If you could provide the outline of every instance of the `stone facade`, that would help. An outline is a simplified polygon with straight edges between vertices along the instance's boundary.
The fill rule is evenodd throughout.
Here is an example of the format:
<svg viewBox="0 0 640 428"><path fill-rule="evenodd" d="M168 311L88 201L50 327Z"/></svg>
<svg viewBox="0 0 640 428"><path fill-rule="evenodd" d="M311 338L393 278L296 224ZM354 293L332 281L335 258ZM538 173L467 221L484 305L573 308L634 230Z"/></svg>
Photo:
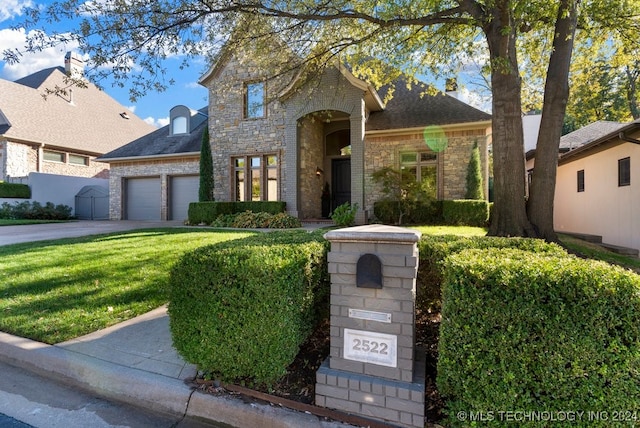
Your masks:
<svg viewBox="0 0 640 428"><path fill-rule="evenodd" d="M487 146L489 138L490 128L478 127L474 129L444 131L449 143L443 152L437 153L437 198L448 200L464 198L466 190L466 179L467 169L474 143L477 142L480 150L486 198L488 194L488 165ZM426 145L422 133L400 134L392 135L366 135L365 142L365 181L366 207L370 214L373 210L373 204L383 196L381 186L376 184L372 178L372 174L384 167L389 166L395 168L400 168L400 152L417 152L426 150L432 152Z"/></svg>
<svg viewBox="0 0 640 428"><path fill-rule="evenodd" d="M110 220L122 220L125 208L124 193L124 178L149 177L160 177L161 189L161 220L168 220L169 204L168 184L172 176L192 174L199 174L199 156L180 157L148 160L117 162L112 162L110 171L109 182L109 216Z"/></svg>
<svg viewBox="0 0 640 428"><path fill-rule="evenodd" d="M372 181L372 173L385 166L400 167L399 154L408 150L420 151L426 147L421 129L390 129L365 132L366 122L371 112L383 111L383 106L374 89L365 82L357 79L341 66L329 67L304 82L292 74L282 75L275 79L268 79L268 67L258 52L235 52L226 52L200 82L209 89L209 127L214 164L215 198L221 202L236 199L235 158L263 155L278 155L278 199L286 202L288 213L302 219L321 217L321 193L325 182L333 186L332 160L339 157L350 160L350 201L359 204L355 222L362 225L373 212L373 205L381 196L381 188ZM442 199L455 199L464 197L468 162L474 142L479 143L486 189L488 185L487 146L490 134L490 123L487 121L467 124L450 124L441 126L448 139L448 147L437 156L437 198ZM264 117L245 118L245 85L263 81L266 105ZM346 154L327 153L327 137L339 125L348 132L350 152Z"/></svg>
<svg viewBox="0 0 640 428"><path fill-rule="evenodd" d="M36 172L59 175L92 178L108 178L109 174L109 164L95 161L96 157L68 151L60 151L63 156L64 162L56 162L48 161L43 159L43 150L35 146L24 144L5 141L0 143L0 181L9 177L24 177L28 176L30 172ZM85 157L89 160L87 165L77 165L68 162L69 155L77 155Z"/></svg>

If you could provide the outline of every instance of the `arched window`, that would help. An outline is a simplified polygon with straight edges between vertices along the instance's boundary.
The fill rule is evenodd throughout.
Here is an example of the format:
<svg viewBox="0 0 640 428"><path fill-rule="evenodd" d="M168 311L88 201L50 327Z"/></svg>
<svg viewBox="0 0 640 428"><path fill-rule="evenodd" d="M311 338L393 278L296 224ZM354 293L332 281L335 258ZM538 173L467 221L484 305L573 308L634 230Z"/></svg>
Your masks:
<svg viewBox="0 0 640 428"><path fill-rule="evenodd" d="M191 111L185 105L179 105L172 108L170 112L170 135L175 135L186 134L190 132L190 123Z"/></svg>

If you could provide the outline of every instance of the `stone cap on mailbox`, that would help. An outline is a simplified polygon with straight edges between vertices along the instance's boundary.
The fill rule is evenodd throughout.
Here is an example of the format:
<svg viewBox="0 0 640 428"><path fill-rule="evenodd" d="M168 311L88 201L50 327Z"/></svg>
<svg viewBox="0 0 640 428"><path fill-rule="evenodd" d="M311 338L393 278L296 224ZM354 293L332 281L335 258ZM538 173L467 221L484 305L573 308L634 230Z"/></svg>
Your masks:
<svg viewBox="0 0 640 428"><path fill-rule="evenodd" d="M420 240L422 233L416 230L395 226L376 224L367 225L338 229L327 232L323 237L329 241L354 242L370 241L395 243L400 242L417 242Z"/></svg>

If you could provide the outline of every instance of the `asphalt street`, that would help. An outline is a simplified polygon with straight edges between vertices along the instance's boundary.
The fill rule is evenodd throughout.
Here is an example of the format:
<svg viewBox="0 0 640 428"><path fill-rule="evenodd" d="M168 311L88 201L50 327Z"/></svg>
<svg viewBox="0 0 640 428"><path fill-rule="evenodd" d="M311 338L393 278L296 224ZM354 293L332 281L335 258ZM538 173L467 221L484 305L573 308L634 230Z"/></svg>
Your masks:
<svg viewBox="0 0 640 428"><path fill-rule="evenodd" d="M122 427L145 428L218 428L227 426L178 416L155 413L124 403L104 399L95 395L16 367L0 362L0 428L26 428L30 426L38 428L65 428L82 427L101 428Z"/></svg>

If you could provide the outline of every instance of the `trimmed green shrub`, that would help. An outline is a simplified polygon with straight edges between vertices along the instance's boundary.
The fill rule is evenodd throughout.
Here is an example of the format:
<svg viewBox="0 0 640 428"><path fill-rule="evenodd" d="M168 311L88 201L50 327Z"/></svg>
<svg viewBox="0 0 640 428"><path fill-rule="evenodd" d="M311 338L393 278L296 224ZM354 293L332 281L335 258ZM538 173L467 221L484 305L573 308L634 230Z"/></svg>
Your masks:
<svg viewBox="0 0 640 428"><path fill-rule="evenodd" d="M0 218L7 219L21 219L44 220L67 220L71 218L72 208L66 205L61 204L55 205L51 202L47 202L44 206L36 201L33 202L25 201L23 202L18 202L12 205L6 202L3 203L0 207Z"/></svg>
<svg viewBox="0 0 640 428"><path fill-rule="evenodd" d="M252 228L275 228L279 229L292 228L298 228L302 226L300 220L286 213L279 213L274 215L264 212L254 213L250 211L237 214L224 214L217 217L210 225L214 227Z"/></svg>
<svg viewBox="0 0 640 428"><path fill-rule="evenodd" d="M445 223L455 225L463 225L484 227L488 224L490 211L489 202L482 200L445 200L443 203L443 218Z"/></svg>
<svg viewBox="0 0 640 428"><path fill-rule="evenodd" d="M244 240L203 247L184 255L171 271L169 283L170 293L169 313L171 330L175 347L186 360L197 365L199 369L226 381L270 384L286 373L286 368L294 359L300 347L321 317L327 315L329 289L326 259L328 244L319 233L308 233L304 230L278 233L261 234Z"/></svg>
<svg viewBox="0 0 640 428"><path fill-rule="evenodd" d="M567 255L566 251L559 245L546 242L540 239L493 237L464 237L453 235L423 235L418 243L419 255L419 262L417 278L417 309L428 312L439 312L441 305L441 284L443 280L443 261L450 255L467 249L508 248L518 249L534 253L561 256Z"/></svg>
<svg viewBox="0 0 640 428"><path fill-rule="evenodd" d="M632 272L600 262L580 259L572 256L558 256L511 249L465 250L446 259L437 381L438 389L447 402L445 426L471 426L470 420L457 416L476 414L493 415L493 421L484 419L481 426L510 426L514 423L500 418L498 412L575 411L609 412L608 420L583 420L578 426L611 426L615 411L636 411L640 385L640 277ZM522 419L517 426L546 426L544 421ZM553 426L576 426L574 421L558 421Z"/></svg>
<svg viewBox="0 0 640 428"><path fill-rule="evenodd" d="M199 167L199 202L214 201L214 188L213 165L208 125L206 126L203 131L200 154Z"/></svg>
<svg viewBox="0 0 640 428"><path fill-rule="evenodd" d="M286 203L279 201L260 201L238 202L228 202L209 201L205 202L194 202L190 203L188 211L188 218L189 224L197 225L198 224L211 224L221 215L242 213L246 211L251 211L256 213L260 212L264 212L272 214L277 214L285 211Z"/></svg>
<svg viewBox="0 0 640 428"><path fill-rule="evenodd" d="M0 181L0 198L5 198L28 199L31 197L31 190L29 186L25 184L12 183L8 183Z"/></svg>
<svg viewBox="0 0 640 428"><path fill-rule="evenodd" d="M480 153L477 141L474 144L468 165L467 170L465 199L476 200L484 200L484 190L481 166Z"/></svg>
<svg viewBox="0 0 640 428"><path fill-rule="evenodd" d="M437 224L443 222L442 211L442 201L434 200L426 201L415 201L412 205L408 212L403 214L402 218L404 224ZM386 224L396 224L400 216L400 202L391 200L381 200L374 203L374 216L380 222Z"/></svg>

